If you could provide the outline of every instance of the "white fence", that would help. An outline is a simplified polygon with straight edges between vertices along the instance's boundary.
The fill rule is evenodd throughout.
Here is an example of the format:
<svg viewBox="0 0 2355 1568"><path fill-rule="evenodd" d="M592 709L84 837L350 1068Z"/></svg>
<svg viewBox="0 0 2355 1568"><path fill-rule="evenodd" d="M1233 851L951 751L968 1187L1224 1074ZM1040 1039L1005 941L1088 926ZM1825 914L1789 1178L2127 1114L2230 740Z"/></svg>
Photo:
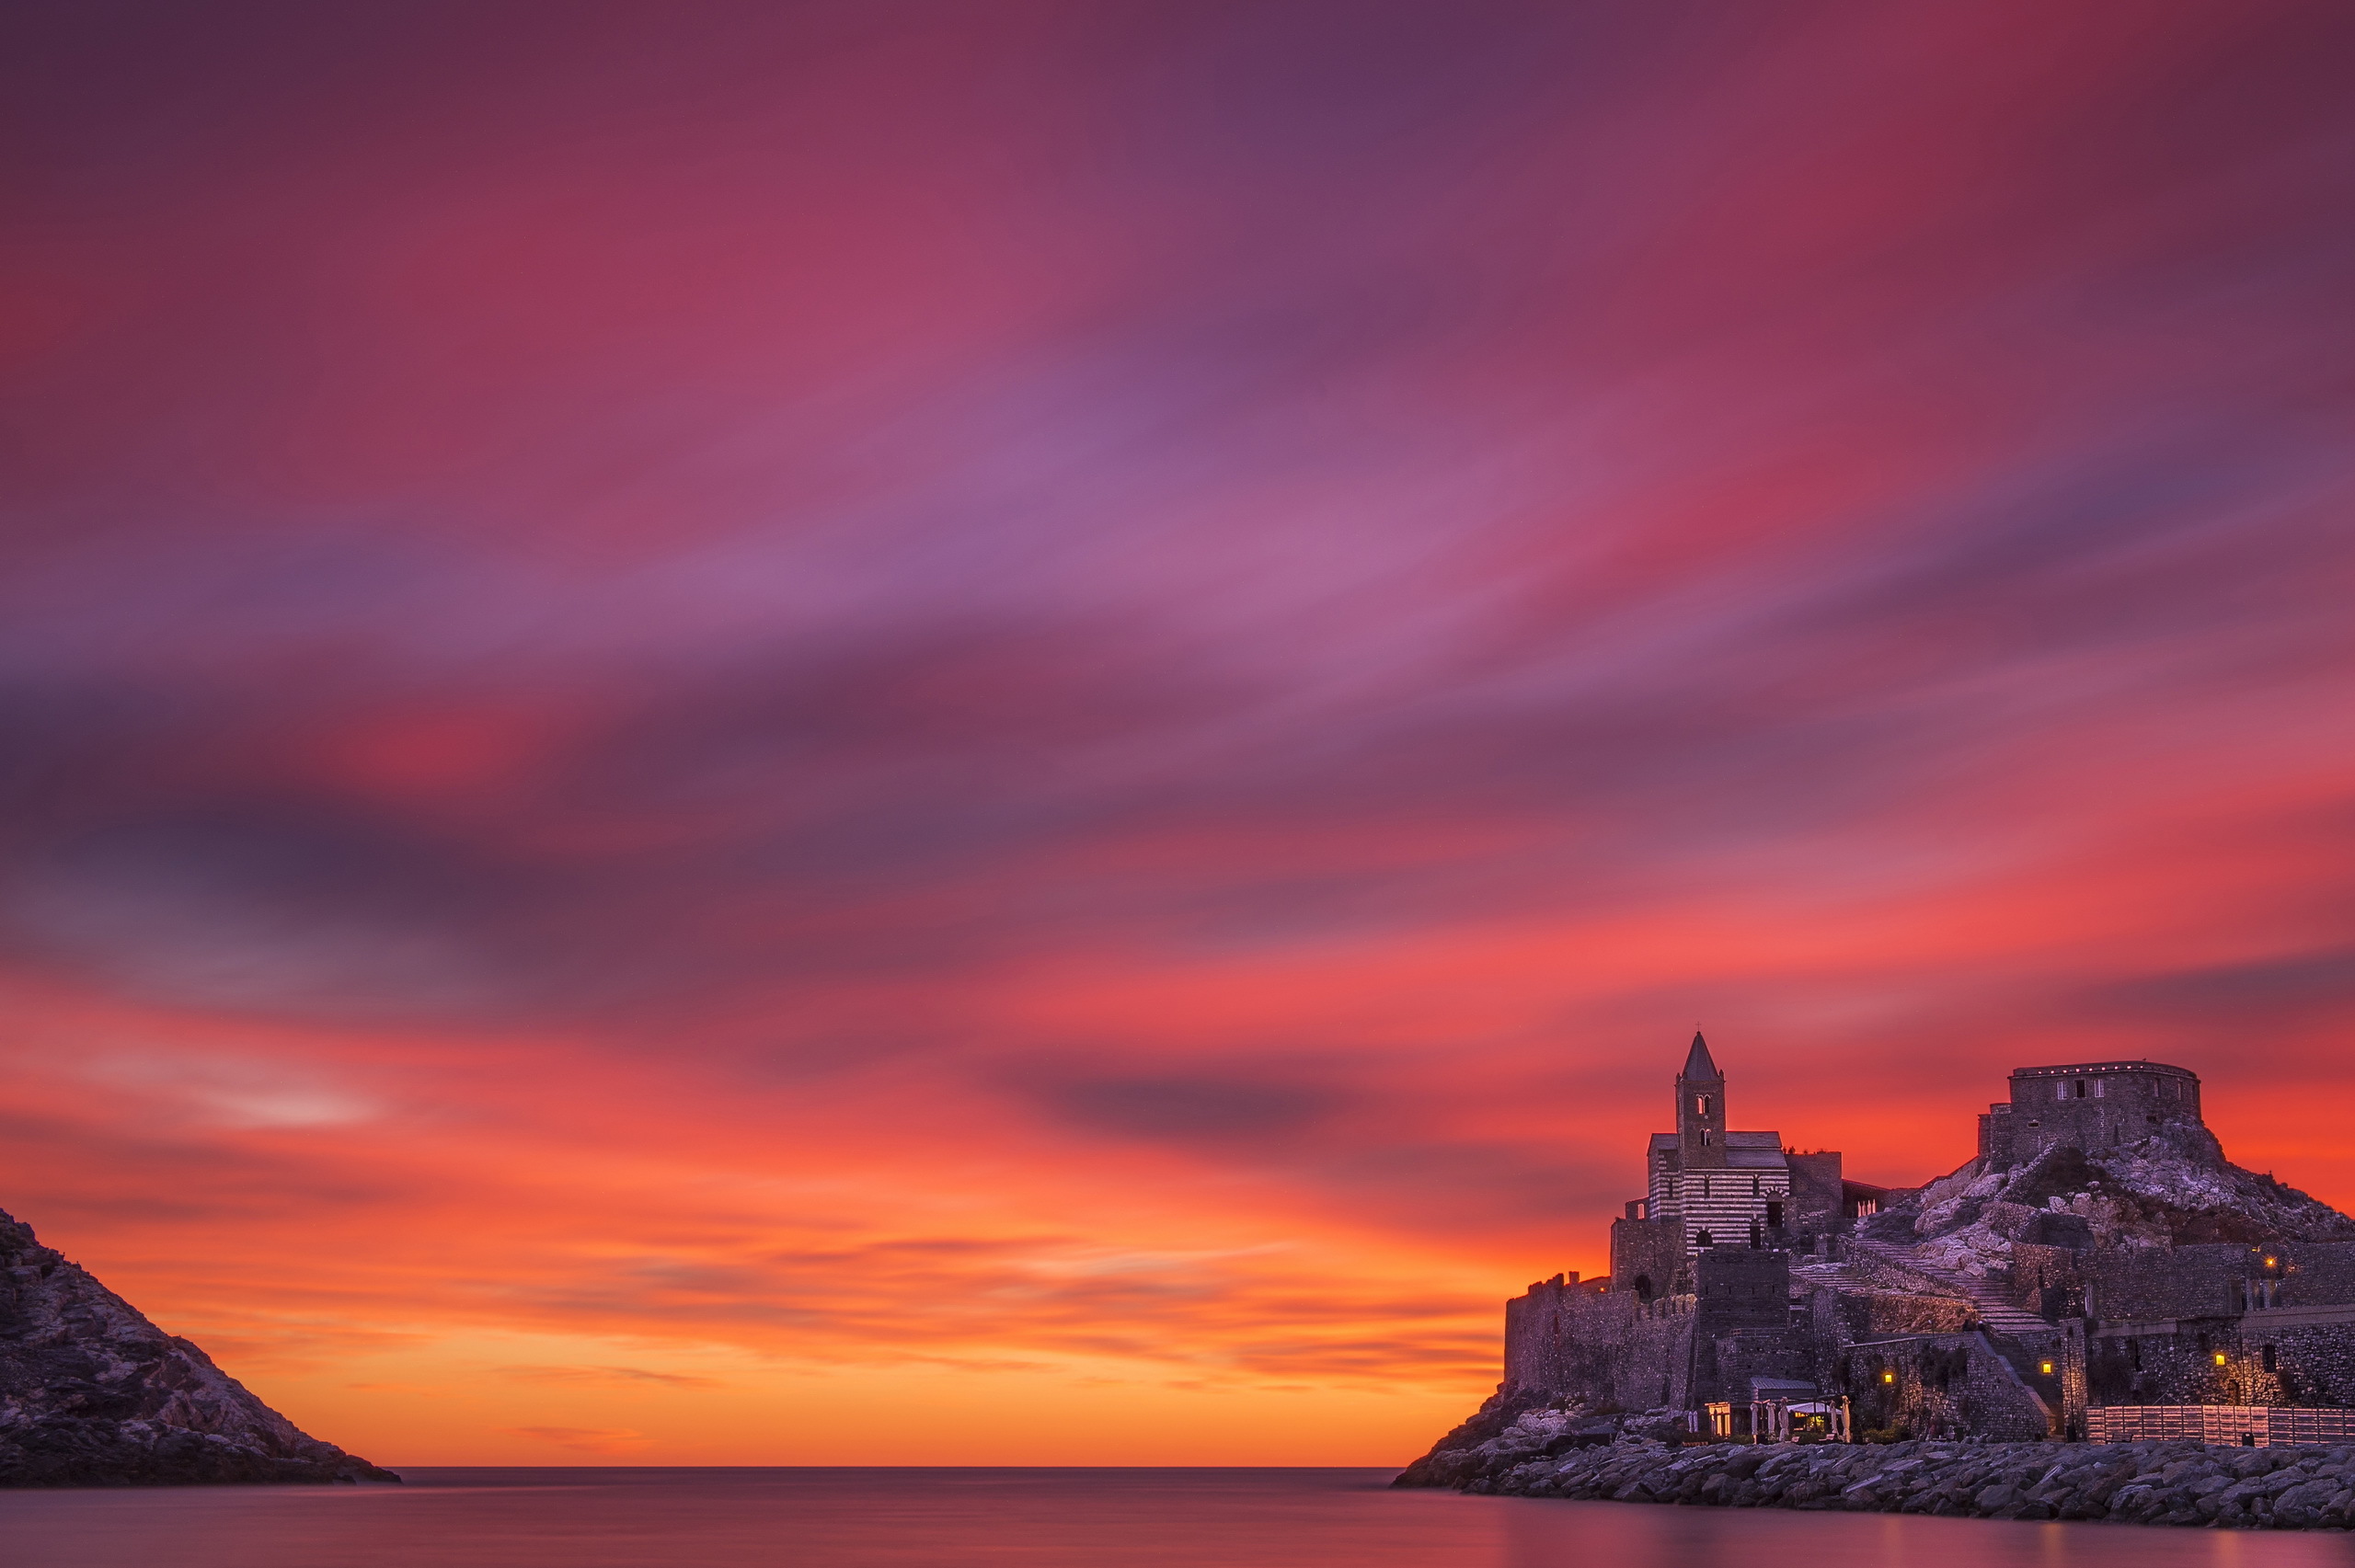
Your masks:
<svg viewBox="0 0 2355 1568"><path fill-rule="evenodd" d="M2288 1446L2355 1441L2355 1410L2232 1405L2126 1405L2086 1408L2087 1440L2097 1443L2178 1439L2238 1445L2253 1436L2256 1446Z"/></svg>

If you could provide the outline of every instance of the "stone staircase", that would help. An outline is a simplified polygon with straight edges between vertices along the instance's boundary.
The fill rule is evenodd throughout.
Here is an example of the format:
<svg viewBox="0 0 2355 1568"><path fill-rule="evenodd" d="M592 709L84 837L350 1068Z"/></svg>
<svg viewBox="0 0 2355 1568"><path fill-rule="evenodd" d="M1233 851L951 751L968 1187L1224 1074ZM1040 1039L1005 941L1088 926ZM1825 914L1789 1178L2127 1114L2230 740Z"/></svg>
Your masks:
<svg viewBox="0 0 2355 1568"><path fill-rule="evenodd" d="M2046 1337L2057 1332L2053 1323L2012 1303L2002 1286L1924 1264L1913 1256L1907 1247L1886 1242L1850 1237L1846 1244L1852 1249L1930 1280L1955 1295L1970 1300L1991 1331L2003 1335Z"/></svg>

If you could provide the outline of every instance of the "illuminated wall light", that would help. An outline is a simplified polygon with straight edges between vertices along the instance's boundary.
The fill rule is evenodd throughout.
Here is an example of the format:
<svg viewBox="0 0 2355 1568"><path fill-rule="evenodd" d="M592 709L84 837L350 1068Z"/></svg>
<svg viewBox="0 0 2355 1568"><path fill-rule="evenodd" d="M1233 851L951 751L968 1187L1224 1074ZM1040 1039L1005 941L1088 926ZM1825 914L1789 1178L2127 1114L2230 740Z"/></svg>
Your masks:
<svg viewBox="0 0 2355 1568"><path fill-rule="evenodd" d="M2223 1366L2227 1364L2227 1355L2220 1352L2214 1355L2214 1363L2219 1366Z"/></svg>
<svg viewBox="0 0 2355 1568"><path fill-rule="evenodd" d="M2047 1360L2040 1363L2040 1369L2043 1374L2049 1375L2053 1372L2054 1367L2052 1361Z"/></svg>
<svg viewBox="0 0 2355 1568"><path fill-rule="evenodd" d="M1884 1370L1881 1376L1881 1379L1885 1384L1895 1382L1895 1375L1893 1370Z"/></svg>

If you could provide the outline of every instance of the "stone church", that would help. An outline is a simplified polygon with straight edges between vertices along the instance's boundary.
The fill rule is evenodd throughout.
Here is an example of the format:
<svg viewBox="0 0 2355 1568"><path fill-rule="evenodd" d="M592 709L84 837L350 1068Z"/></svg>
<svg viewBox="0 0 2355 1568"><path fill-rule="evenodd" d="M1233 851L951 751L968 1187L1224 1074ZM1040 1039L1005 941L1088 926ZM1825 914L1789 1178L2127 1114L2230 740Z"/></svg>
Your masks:
<svg viewBox="0 0 2355 1568"><path fill-rule="evenodd" d="M1729 1129L1727 1083L1702 1035L1696 1031L1674 1086L1675 1130L1652 1134L1647 1150L1648 1197L1631 1202L1612 1230L1613 1279L1642 1298L1690 1293L1694 1262L1703 1251L1717 1245L1786 1248L1797 1238L1820 1234L1835 1219L1870 1211L1880 1189L1844 1183L1837 1151L1799 1152L1786 1147L1779 1132Z"/></svg>

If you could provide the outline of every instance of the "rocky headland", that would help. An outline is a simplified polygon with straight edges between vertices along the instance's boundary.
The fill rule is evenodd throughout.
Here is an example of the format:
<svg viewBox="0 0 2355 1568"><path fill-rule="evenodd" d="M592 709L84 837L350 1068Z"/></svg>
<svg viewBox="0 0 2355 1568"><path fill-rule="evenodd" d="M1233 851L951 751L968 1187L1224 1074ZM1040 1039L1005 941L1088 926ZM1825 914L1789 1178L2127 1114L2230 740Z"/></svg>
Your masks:
<svg viewBox="0 0 2355 1568"><path fill-rule="evenodd" d="M2139 1139L2092 1149L2057 1143L2015 1164L1983 1154L1924 1187L1887 1192L1875 1212L1791 1254L1786 1322L1766 1310L1711 1332L1706 1314L1728 1310L1706 1282L1670 1317L1571 1310L1610 1299L1555 1280L1559 1341L1514 1379L1509 1328L1506 1384L1394 1483L1531 1497L2246 1528L2355 1528L2355 1445L2254 1448L2179 1440L2099 1444L2062 1440L2072 1399L2086 1405L2355 1406L2340 1373L2350 1334L2349 1258L2355 1219L2272 1177L2234 1165L2197 1119L2170 1119ZM1674 1407L1637 1411L1613 1402L1620 1387L1683 1392L1676 1375L1755 1345L1806 1349L1781 1376L1854 1403L1859 1443L1704 1440L1694 1429L1699 1401L1748 1404L1736 1377ZM2048 1440L2019 1442L1984 1415L1985 1385L2033 1390ZM2082 1358L2074 1390L2058 1375L2073 1342ZM1613 1330L1621 1318L1654 1333Z"/></svg>
<svg viewBox="0 0 2355 1568"><path fill-rule="evenodd" d="M2344 1529L2355 1525L2355 1447L2251 1448L2176 1441L2109 1445L1908 1441L1884 1445L1714 1443L1677 1445L1557 1410L1499 1411L1488 1411L1489 1436L1463 1428L1396 1479L1396 1486L1450 1486L1468 1493L1568 1499L2040 1520L2092 1520L2235 1528ZM1663 1432L1676 1413L1659 1412Z"/></svg>
<svg viewBox="0 0 2355 1568"><path fill-rule="evenodd" d="M0 1487L113 1486L255 1482L397 1482L400 1477L306 1435L224 1373L192 1342L167 1334L76 1265L39 1242L30 1228L0 1212Z"/></svg>

